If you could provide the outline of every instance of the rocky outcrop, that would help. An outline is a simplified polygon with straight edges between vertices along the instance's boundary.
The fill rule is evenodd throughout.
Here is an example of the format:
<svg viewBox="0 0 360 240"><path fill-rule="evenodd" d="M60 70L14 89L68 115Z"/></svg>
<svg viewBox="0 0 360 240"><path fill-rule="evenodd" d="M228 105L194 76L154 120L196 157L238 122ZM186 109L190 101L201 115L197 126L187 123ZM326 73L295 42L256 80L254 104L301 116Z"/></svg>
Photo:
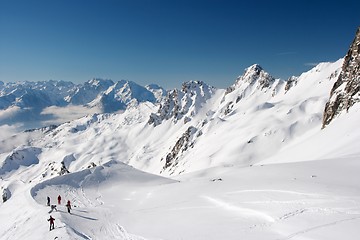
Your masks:
<svg viewBox="0 0 360 240"><path fill-rule="evenodd" d="M167 170L169 168L174 168L178 164L178 160L181 154L182 153L186 151L189 147L193 146L194 142L192 141L191 140L193 136L194 136L198 129L192 126L190 126L177 141L170 153L167 154L165 164L163 168L163 170Z"/></svg>
<svg viewBox="0 0 360 240"><path fill-rule="evenodd" d="M329 100L326 104L323 116L323 128L327 125L339 114L344 111L348 111L350 107L359 102L360 102L360 26L356 33L355 38L350 47L344 60L341 72L331 91Z"/></svg>
<svg viewBox="0 0 360 240"><path fill-rule="evenodd" d="M286 82L285 89L285 93L287 93L292 87L297 85L297 83L298 77L293 76L289 78Z"/></svg>
<svg viewBox="0 0 360 240"><path fill-rule="evenodd" d="M215 88L208 85L201 81L190 81L182 84L181 90L176 89L169 91L166 97L160 105L157 113L152 113L147 124L156 126L160 124L164 120L172 119L174 123L183 118L185 118L184 123L191 121L191 119L197 112L201 107L212 95L215 90Z"/></svg>

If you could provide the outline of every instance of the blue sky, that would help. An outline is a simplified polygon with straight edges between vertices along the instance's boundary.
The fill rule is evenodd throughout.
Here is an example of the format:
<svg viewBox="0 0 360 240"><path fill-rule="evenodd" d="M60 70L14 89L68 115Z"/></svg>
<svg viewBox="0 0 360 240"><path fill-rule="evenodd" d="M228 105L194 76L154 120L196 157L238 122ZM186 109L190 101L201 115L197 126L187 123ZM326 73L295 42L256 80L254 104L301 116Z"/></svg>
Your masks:
<svg viewBox="0 0 360 240"><path fill-rule="evenodd" d="M360 23L360 1L281 1L173 0L47 0L0 0L0 80L5 82L12 81L21 81L66 80L80 83L94 77L107 78L115 80L127 79L143 85L156 83L168 89L181 86L182 82L190 80L201 80L216 87L225 88L231 85L237 76L242 74L245 68L255 63L259 64L275 77L287 78L292 75L297 75L311 68L313 64L323 61L334 61L344 56Z"/></svg>

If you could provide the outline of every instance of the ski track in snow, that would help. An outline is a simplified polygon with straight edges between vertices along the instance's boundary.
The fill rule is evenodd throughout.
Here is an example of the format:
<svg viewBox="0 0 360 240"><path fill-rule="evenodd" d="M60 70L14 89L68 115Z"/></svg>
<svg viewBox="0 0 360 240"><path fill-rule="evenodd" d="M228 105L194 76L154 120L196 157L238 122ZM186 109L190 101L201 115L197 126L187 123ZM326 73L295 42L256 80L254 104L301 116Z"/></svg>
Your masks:
<svg viewBox="0 0 360 240"><path fill-rule="evenodd" d="M252 216L264 219L269 222L274 222L275 220L274 218L267 214L263 212L259 211L253 209L240 207L224 201L219 199L214 198L207 196L203 196L203 198L207 200L211 203L225 210L226 210L238 213L242 215Z"/></svg>
<svg viewBox="0 0 360 240"><path fill-rule="evenodd" d="M349 221L357 220L360 219L360 217L352 217L354 218L350 218L336 221L325 224L320 225L309 228L299 231L287 236L288 237L276 239L279 240L286 240L291 239L298 236L309 232L312 231L323 228L335 225L341 223Z"/></svg>

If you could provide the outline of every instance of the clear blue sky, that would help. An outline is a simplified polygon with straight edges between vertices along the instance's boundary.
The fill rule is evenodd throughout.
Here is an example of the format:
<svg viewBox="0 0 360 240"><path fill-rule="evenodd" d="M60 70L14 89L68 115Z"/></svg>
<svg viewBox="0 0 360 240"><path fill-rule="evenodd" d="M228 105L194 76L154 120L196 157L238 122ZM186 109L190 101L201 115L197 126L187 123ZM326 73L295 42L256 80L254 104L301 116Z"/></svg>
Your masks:
<svg viewBox="0 0 360 240"><path fill-rule="evenodd" d="M360 1L299 1L275 1L181 0L33 0L0 0L0 80L5 82L12 81L21 81L66 80L80 83L94 77L107 78L115 80L127 79L143 85L156 83L168 89L181 86L182 82L190 80L201 80L216 87L225 88L231 85L237 76L243 73L243 69L254 63L259 63L271 74L276 77L286 78L292 75L297 75L310 68L312 64L323 61L334 61L344 56L360 23Z"/></svg>

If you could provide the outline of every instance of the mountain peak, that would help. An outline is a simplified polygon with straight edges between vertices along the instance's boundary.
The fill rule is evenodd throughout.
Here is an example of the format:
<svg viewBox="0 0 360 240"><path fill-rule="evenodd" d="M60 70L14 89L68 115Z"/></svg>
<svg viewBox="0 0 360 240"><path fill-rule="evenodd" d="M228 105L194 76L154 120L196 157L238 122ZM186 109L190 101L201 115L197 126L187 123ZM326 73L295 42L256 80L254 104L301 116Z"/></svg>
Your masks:
<svg viewBox="0 0 360 240"><path fill-rule="evenodd" d="M192 80L190 81L185 82L182 84L182 88L181 91L185 93L194 91L195 90L200 88L203 89L212 89L214 88L210 86L203 82L203 81Z"/></svg>
<svg viewBox="0 0 360 240"><path fill-rule="evenodd" d="M233 85L227 91L227 93L232 91L238 88L244 84L245 83L247 83L251 85L255 84L257 81L258 85L258 88L262 89L270 86L270 85L275 79L268 73L258 64L254 64L249 67L245 69L244 74L238 77Z"/></svg>
<svg viewBox="0 0 360 240"><path fill-rule="evenodd" d="M93 78L89 80L86 83L90 85L98 87L99 86L107 86L107 87L112 85L115 83L112 80L108 79L97 78Z"/></svg>
<svg viewBox="0 0 360 240"><path fill-rule="evenodd" d="M248 73L255 73L259 74L263 69L259 64L254 64L245 69L245 72Z"/></svg>

